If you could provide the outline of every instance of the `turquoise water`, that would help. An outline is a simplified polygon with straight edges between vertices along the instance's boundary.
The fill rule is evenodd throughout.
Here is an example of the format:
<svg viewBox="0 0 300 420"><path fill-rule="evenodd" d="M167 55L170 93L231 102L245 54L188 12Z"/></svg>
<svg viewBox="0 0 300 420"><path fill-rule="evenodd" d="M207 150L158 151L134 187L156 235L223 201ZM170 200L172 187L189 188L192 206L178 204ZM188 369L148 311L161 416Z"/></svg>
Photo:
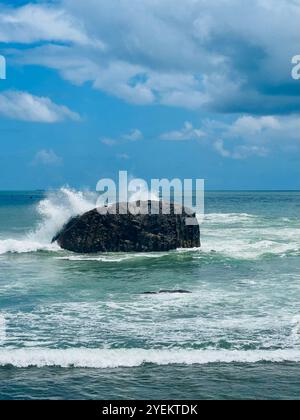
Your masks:
<svg viewBox="0 0 300 420"><path fill-rule="evenodd" d="M300 398L300 225L299 220L300 192L218 192L206 194L206 216L202 227L202 249L155 254L76 255L60 250L56 244L51 244L51 238L69 217L94 207L96 196L64 189L58 192L0 193L0 398L144 398L221 399L244 398ZM144 292L186 289L190 294L169 293L150 294Z"/></svg>

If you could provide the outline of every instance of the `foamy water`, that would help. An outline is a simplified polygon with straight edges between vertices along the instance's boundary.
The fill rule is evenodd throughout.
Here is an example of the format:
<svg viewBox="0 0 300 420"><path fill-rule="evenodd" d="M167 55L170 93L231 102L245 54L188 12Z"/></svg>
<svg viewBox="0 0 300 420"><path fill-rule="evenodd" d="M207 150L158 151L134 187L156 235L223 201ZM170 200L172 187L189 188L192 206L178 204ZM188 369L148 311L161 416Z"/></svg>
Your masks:
<svg viewBox="0 0 300 420"><path fill-rule="evenodd" d="M198 249L199 253L211 254L213 252L230 258L243 259L255 259L270 255L285 257L288 253L300 253L300 226L295 225L295 220L287 217L280 217L270 220L255 214L251 214L243 213L207 213L201 226L201 234L202 248ZM42 221L26 234L19 238L7 238L0 240L0 254L11 253L27 253L39 251L48 251L58 252L60 249L57 244L51 244L52 239L56 234L71 217L87 212L96 206L98 197L96 193L75 191L66 187L56 192L49 193L47 197L38 204L37 213ZM134 257L128 256L101 257L91 257L95 260L105 262L110 261L121 262ZM62 257L71 260L87 260L91 259L81 256Z"/></svg>
<svg viewBox="0 0 300 420"><path fill-rule="evenodd" d="M79 192L65 188L45 196L32 193L0 197L0 370L16 376L16 384L22 382L22 374L27 388L35 381L40 396L47 397L46 391L41 391L43 379L55 389L59 372L63 370L65 375L81 372L78 379L67 385L81 384L84 389L86 377L95 374L96 381L113 367L116 383L123 383L125 375L136 390L143 388L144 373L161 373L177 371L188 381L198 384L203 371L212 365L216 376L220 395L233 387L229 376L224 374L224 364L238 369L237 377L247 383L246 373L262 365L259 379L278 387L283 367L300 363L300 224L298 220L300 194L224 193L208 194L206 218L201 228L202 248L189 250L183 249L172 252L82 255L73 254L60 249L51 239L69 218L94 208L97 197L90 192ZM263 376L268 365L277 365L271 380ZM179 385L170 372L167 387ZM137 378L133 372L142 365L143 377ZM288 383L284 389L290 390L289 395L295 395L294 385ZM13 389L8 392L17 394L18 385ZM296 378L292 367L288 374ZM110 397L119 396L111 389ZM160 382L153 386L160 392ZM88 373L89 369L96 369L98 373Z"/></svg>
<svg viewBox="0 0 300 420"><path fill-rule="evenodd" d="M141 349L119 350L75 349L61 350L39 349L22 349L20 350L0 350L0 365L5 366L9 365L20 368L35 367L57 367L66 368L70 367L85 368L96 368L101 369L125 367L137 367L145 364L168 365L200 365L216 363L244 363L275 362L279 363L286 362L300 362L300 351L292 350L252 351L222 351L212 350L208 351L186 350L147 350Z"/></svg>
<svg viewBox="0 0 300 420"><path fill-rule="evenodd" d="M6 321L5 316L0 313L0 345L4 343L6 339Z"/></svg>
<svg viewBox="0 0 300 420"><path fill-rule="evenodd" d="M13 253L24 253L40 251L58 251L60 248L55 244L51 244L52 239L56 234L71 217L84 213L96 207L97 195L89 192L83 193L63 187L60 191L49 193L47 198L41 201L37 207L37 212L42 220L40 223L24 236L18 239L14 239L8 238L0 241L0 255L10 252Z"/></svg>

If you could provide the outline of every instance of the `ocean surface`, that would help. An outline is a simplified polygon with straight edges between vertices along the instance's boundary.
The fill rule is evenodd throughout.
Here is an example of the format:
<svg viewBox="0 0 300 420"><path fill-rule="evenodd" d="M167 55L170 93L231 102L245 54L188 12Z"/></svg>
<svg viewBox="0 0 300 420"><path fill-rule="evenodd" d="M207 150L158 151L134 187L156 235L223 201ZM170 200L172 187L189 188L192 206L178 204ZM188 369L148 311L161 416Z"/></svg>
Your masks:
<svg viewBox="0 0 300 420"><path fill-rule="evenodd" d="M0 192L0 399L300 399L300 192L206 192L206 216L201 228L202 249L153 254L75 255L62 250L50 241L62 225L72 216L94 208L96 200L95 194L72 191L66 188L56 192ZM171 293L180 289L190 291L185 294ZM169 289L169 293L145 294Z"/></svg>

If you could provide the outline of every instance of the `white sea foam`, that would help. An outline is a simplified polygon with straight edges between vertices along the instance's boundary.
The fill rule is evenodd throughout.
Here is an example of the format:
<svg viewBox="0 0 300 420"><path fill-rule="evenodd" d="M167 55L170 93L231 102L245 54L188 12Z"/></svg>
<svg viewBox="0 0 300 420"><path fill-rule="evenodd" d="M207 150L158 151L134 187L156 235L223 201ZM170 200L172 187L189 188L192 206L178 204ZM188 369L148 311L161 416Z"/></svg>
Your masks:
<svg viewBox="0 0 300 420"><path fill-rule="evenodd" d="M249 214L245 213L210 213L205 215L204 222L207 224L231 224L247 222L248 223L257 221L259 218L259 216Z"/></svg>
<svg viewBox="0 0 300 420"><path fill-rule="evenodd" d="M71 255L60 257L55 258L59 260L76 261L92 261L97 262L114 263L118 263L138 259L155 259L165 257L171 254L166 252L164 253L147 253L115 254L107 254L88 256L90 255Z"/></svg>
<svg viewBox="0 0 300 420"><path fill-rule="evenodd" d="M51 241L54 236L71 217L88 211L95 207L96 203L96 194L79 192L67 188L63 188L56 192L49 193L48 197L43 200L38 204L37 211L41 219L40 223L35 230L20 238L16 239L9 238L0 241L0 254L10 253L25 253L43 250L50 251L56 251L60 249L57 244L51 244Z"/></svg>
<svg viewBox="0 0 300 420"><path fill-rule="evenodd" d="M223 214L212 213L214 214L207 214L201 230L202 252L210 254L212 250L226 257L241 259L257 259L266 255L285 256L290 253L296 253L300 252L300 228L290 223L291 221L281 218L270 220L254 215L241 213Z"/></svg>
<svg viewBox="0 0 300 420"><path fill-rule="evenodd" d="M245 259L257 259L267 255L271 255L284 257L291 253L300 253L300 230L294 222L288 219L280 218L273 220L269 220L256 215L244 213L210 213L205 216L205 220L201 227L201 255L199 249L189 250L177 250L178 253L196 251L194 257L198 259L197 252L200 258L214 250L217 254L230 258ZM51 240L55 235L70 218L76 215L81 214L95 207L97 202L97 194L89 192L80 192L65 188L58 191L49 193L47 197L38 204L37 209L41 222L33 231L19 238L1 238L0 243L0 254L13 253L26 253L38 251L60 251L58 244L51 244ZM67 256L62 258L77 261L89 261L112 262L118 263L135 258L145 257L154 258L163 256L166 254L138 254L130 255L121 254L112 256L101 255L97 256Z"/></svg>
<svg viewBox="0 0 300 420"><path fill-rule="evenodd" d="M57 251L61 249L57 244L45 243L28 239L22 239L18 240L10 239L5 240L0 240L0 254L13 253L26 253L40 251Z"/></svg>
<svg viewBox="0 0 300 420"><path fill-rule="evenodd" d="M252 239L247 237L245 232L245 238L231 236L226 238L215 236L210 236L202 237L202 252L206 253L216 252L230 258L243 259L257 259L267 255L271 255L284 256L288 253L294 252L298 253L300 249L300 243L296 242L285 243L273 240L268 240L263 238L257 239Z"/></svg>
<svg viewBox="0 0 300 420"><path fill-rule="evenodd" d="M1 314L0 315L0 344L2 344L6 339L6 321L5 317Z"/></svg>
<svg viewBox="0 0 300 420"><path fill-rule="evenodd" d="M46 349L16 349L0 350L0 365L3 366L11 365L20 368L24 368L33 366L38 367L55 366L65 368L69 367L88 368L96 368L101 369L123 367L136 367L148 363L159 365L199 365L215 363L238 363L279 362L300 362L300 354L299 350L290 349L284 350L264 350L242 351L210 350L188 350L174 349L156 350L134 349L74 349L58 350Z"/></svg>
<svg viewBox="0 0 300 420"><path fill-rule="evenodd" d="M298 342L300 339L300 315L295 315L292 321L292 326L291 337L293 341Z"/></svg>

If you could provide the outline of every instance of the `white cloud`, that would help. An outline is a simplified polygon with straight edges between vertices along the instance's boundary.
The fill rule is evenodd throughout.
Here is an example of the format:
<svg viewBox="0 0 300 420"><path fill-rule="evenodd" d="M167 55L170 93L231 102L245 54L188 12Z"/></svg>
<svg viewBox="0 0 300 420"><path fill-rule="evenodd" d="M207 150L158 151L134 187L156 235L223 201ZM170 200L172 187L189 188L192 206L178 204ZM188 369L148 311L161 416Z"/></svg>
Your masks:
<svg viewBox="0 0 300 420"><path fill-rule="evenodd" d="M224 146L224 142L221 138L214 143L214 149L223 157L231 157L231 155L230 151L226 150Z"/></svg>
<svg viewBox="0 0 300 420"><path fill-rule="evenodd" d="M230 123L221 123L217 121L207 121L205 125L209 138L212 139L214 148L222 157L237 159L244 159L253 156L258 156L263 157L269 154L273 150L279 150L283 152L292 148L300 148L300 122L299 117L295 115L290 116L265 116L261 117L247 116L242 116ZM213 140L218 136L218 140Z"/></svg>
<svg viewBox="0 0 300 420"><path fill-rule="evenodd" d="M23 48L11 52L12 58L22 64L37 64L56 69L67 80L73 83L91 82L92 86L133 104L144 105L157 103L169 106L178 106L192 109L207 108L223 112L235 112L256 113L261 115L300 110L300 96L292 90L291 59L298 52L300 35L300 5L298 0L254 0L248 3L240 0L221 0L217 1L197 0L176 1L172 0L122 0L117 3L106 0L49 0L17 8L4 7L0 14L0 42L16 42L33 45L24 53ZM42 40L43 46L33 44Z"/></svg>
<svg viewBox="0 0 300 420"><path fill-rule="evenodd" d="M120 154L119 153L116 157L121 160L129 160L130 158L130 156L128 154L124 153Z"/></svg>
<svg viewBox="0 0 300 420"><path fill-rule="evenodd" d="M250 116L242 116L236 119L232 124L224 125L224 133L227 138L233 138L242 139L253 142L263 142L273 141L275 138L279 140L300 138L300 118L296 115L291 115L287 116L264 116L260 117Z"/></svg>
<svg viewBox="0 0 300 420"><path fill-rule="evenodd" d="M100 40L92 40L86 33L83 22L70 14L65 10L59 7L44 5L37 5L29 4L19 8L4 8L0 15L0 42L5 42L30 43L42 41L72 42L81 45L93 45L97 47L104 47Z"/></svg>
<svg viewBox="0 0 300 420"><path fill-rule="evenodd" d="M252 156L258 156L263 157L267 155L268 154L268 150L266 148L257 146L251 146L241 145L235 146L235 147L232 151L225 148L224 143L224 142L221 138L214 143L214 148L221 156L225 158L240 159L245 159Z"/></svg>
<svg viewBox="0 0 300 420"><path fill-rule="evenodd" d="M46 97L38 97L26 92L12 91L7 91L0 93L0 116L22 121L46 123L54 123L69 119L76 121L80 119L79 115L65 106L56 104Z"/></svg>
<svg viewBox="0 0 300 420"><path fill-rule="evenodd" d="M186 122L181 130L164 133L160 135L160 139L162 140L173 141L180 141L195 140L199 140L205 137L205 133L200 129L198 129L194 128L192 124L190 122Z"/></svg>
<svg viewBox="0 0 300 420"><path fill-rule="evenodd" d="M114 146L118 144L129 142L133 142L142 140L144 137L142 132L138 129L133 129L128 133L124 133L126 134L121 135L119 139L115 139L107 137L102 138L101 141L104 144L108 146Z"/></svg>
<svg viewBox="0 0 300 420"><path fill-rule="evenodd" d="M117 140L111 138L105 137L106 138L102 138L101 141L104 145L109 146L113 146L117 144L118 143Z"/></svg>
<svg viewBox="0 0 300 420"><path fill-rule="evenodd" d="M54 151L50 149L51 150L41 150L37 152L33 161L33 165L37 165L56 166L62 164L63 161L61 157L57 156L55 152Z"/></svg>
<svg viewBox="0 0 300 420"><path fill-rule="evenodd" d="M251 134L256 135L264 130L276 130L281 128L279 120L276 117L272 116L255 117L251 116L243 116L238 118L231 128L231 132L237 135L247 135Z"/></svg>
<svg viewBox="0 0 300 420"><path fill-rule="evenodd" d="M125 140L132 141L138 141L143 139L143 133L138 129L134 129L130 131L130 133L123 135L123 137Z"/></svg>

